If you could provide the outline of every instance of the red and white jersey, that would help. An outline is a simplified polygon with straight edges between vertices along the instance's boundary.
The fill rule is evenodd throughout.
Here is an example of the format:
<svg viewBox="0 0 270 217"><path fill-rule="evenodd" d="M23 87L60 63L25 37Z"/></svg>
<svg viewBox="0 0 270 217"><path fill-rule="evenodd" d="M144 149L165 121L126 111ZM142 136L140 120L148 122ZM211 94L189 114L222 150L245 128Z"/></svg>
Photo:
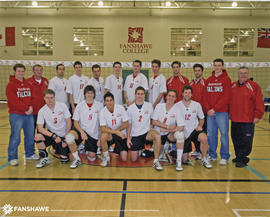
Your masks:
<svg viewBox="0 0 270 217"><path fill-rule="evenodd" d="M174 105L168 112L166 109L166 103L161 103L157 105L154 111L152 119L160 122L167 125L182 126L184 126L184 123L182 115L180 111L176 105ZM162 135L165 135L169 133L167 132L160 132L160 127L156 126L153 128Z"/></svg>
<svg viewBox="0 0 270 217"><path fill-rule="evenodd" d="M167 79L166 83L167 87L167 90L174 89L177 91L177 97L176 102L178 102L183 99L182 95L182 91L183 87L184 87L189 84L189 80L184 76L180 74L177 76L173 76Z"/></svg>
<svg viewBox="0 0 270 217"><path fill-rule="evenodd" d="M153 113L153 108L152 104L148 102L144 102L140 110L135 103L131 104L128 108L129 123L131 123L131 137L139 136L144 134L148 132L150 129L151 120Z"/></svg>
<svg viewBox="0 0 270 217"><path fill-rule="evenodd" d="M46 124L46 125L49 131L50 131L61 137L64 137L66 133L66 119L71 117L70 113L67 107L64 103L59 102L55 102L55 106L53 110L50 109L47 105L48 104L45 105L39 110L37 120L37 124L44 125L45 122Z"/></svg>
<svg viewBox="0 0 270 217"><path fill-rule="evenodd" d="M87 134L93 138L98 140L99 136L99 114L103 107L103 104L95 100L94 99L94 103L91 106L86 103L86 101L84 101L78 104L75 109L73 116L73 120L74 120L78 121L80 126Z"/></svg>
<svg viewBox="0 0 270 217"><path fill-rule="evenodd" d="M154 76L149 80L149 102L153 104L154 104L156 100L160 93L162 93L166 94L167 90L166 83L166 79L162 74L158 74L160 75ZM164 98L162 97L159 103L163 103L164 102Z"/></svg>
<svg viewBox="0 0 270 217"><path fill-rule="evenodd" d="M113 113L112 113L108 110L106 106L101 110L100 115L100 126L106 126L106 127L111 129L114 130L118 129L119 127L123 125L123 123L129 120L127 113L123 106L115 104ZM121 131L125 134L126 134L126 130Z"/></svg>
<svg viewBox="0 0 270 217"><path fill-rule="evenodd" d="M176 105L182 114L182 116L184 120L184 132L185 138L188 138L193 131L194 130L198 127L199 123L199 119L203 119L204 118L204 114L201 106L199 103L192 100L191 101L188 107L186 107L183 103L183 101L178 102Z"/></svg>
<svg viewBox="0 0 270 217"><path fill-rule="evenodd" d="M87 85L92 85L95 89L95 100L102 103L104 102L104 79L101 77L99 77L99 80L96 80L94 77L92 78L88 81Z"/></svg>
<svg viewBox="0 0 270 217"><path fill-rule="evenodd" d="M122 105L123 103L122 97L123 85L123 78L121 77L117 78L114 74L111 75L106 78L105 87L105 89L108 89L114 96L114 100L115 104Z"/></svg>
<svg viewBox="0 0 270 217"><path fill-rule="evenodd" d="M56 76L57 77L53 77L49 82L49 84L48 89L52 89L55 93L55 99L56 101L65 103L67 106L68 108L69 106L68 96L66 92L67 84L68 80L64 78L60 78Z"/></svg>
<svg viewBox="0 0 270 217"><path fill-rule="evenodd" d="M135 98L135 91L137 87L142 86L147 92L148 90L148 83L147 79L145 75L141 73L140 73L136 76L133 75L135 74L128 75L126 79L124 87L124 91L128 92L127 93L127 96L129 101L133 101Z"/></svg>
<svg viewBox="0 0 270 217"><path fill-rule="evenodd" d="M80 77L75 74L69 78L67 85L67 89L66 92L73 95L74 103L75 104L77 104L83 101L84 100L84 96L83 92L86 85L89 79L88 77L83 75L81 76Z"/></svg>

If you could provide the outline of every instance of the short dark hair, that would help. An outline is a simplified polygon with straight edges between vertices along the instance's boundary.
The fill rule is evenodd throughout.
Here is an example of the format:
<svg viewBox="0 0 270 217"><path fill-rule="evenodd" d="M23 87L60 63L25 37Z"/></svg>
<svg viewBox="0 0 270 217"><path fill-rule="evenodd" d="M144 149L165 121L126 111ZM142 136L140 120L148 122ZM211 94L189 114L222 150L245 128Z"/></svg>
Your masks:
<svg viewBox="0 0 270 217"><path fill-rule="evenodd" d="M145 93L145 89L141 86L140 86L136 88L135 93L135 94L140 90L144 91L144 95Z"/></svg>
<svg viewBox="0 0 270 217"><path fill-rule="evenodd" d="M176 94L176 98L178 94L176 90L174 89L170 89L168 90L167 91L167 96L170 92L174 92Z"/></svg>
<svg viewBox="0 0 270 217"><path fill-rule="evenodd" d="M74 69L76 65L80 65L82 68L82 63L79 61L75 61L73 65Z"/></svg>
<svg viewBox="0 0 270 217"><path fill-rule="evenodd" d="M218 62L222 63L222 66L224 66L224 62L223 59L219 58L216 59L212 62L214 63Z"/></svg>
<svg viewBox="0 0 270 217"><path fill-rule="evenodd" d="M153 59L155 60L152 60L151 64L154 65L152 64L157 64L160 68L161 66L161 61L157 59Z"/></svg>
<svg viewBox="0 0 270 217"><path fill-rule="evenodd" d="M84 90L84 97L88 91L89 93L89 91L94 93L94 97L95 99L96 93L95 88L91 85L87 85Z"/></svg>
<svg viewBox="0 0 270 217"><path fill-rule="evenodd" d="M25 66L22 64L15 64L13 67L14 72L16 72L16 69L19 68L24 68L22 69L26 70Z"/></svg>
<svg viewBox="0 0 270 217"><path fill-rule="evenodd" d="M142 67L142 62L139 60L134 60L133 63L139 63L140 67Z"/></svg>
<svg viewBox="0 0 270 217"><path fill-rule="evenodd" d="M116 60L113 64L113 67L118 64L118 65L122 66L121 62L117 61Z"/></svg>
<svg viewBox="0 0 270 217"><path fill-rule="evenodd" d="M59 67L59 66L63 66L66 67L61 63L59 64L57 64L56 69L57 71Z"/></svg>
<svg viewBox="0 0 270 217"><path fill-rule="evenodd" d="M193 90L191 86L188 85L186 86L182 89L182 93L184 93L185 90L191 90L191 93L193 93Z"/></svg>
<svg viewBox="0 0 270 217"><path fill-rule="evenodd" d="M105 102L106 98L110 98L109 97L113 99L114 102L114 96L111 92L107 92L104 96L104 100Z"/></svg>
<svg viewBox="0 0 270 217"><path fill-rule="evenodd" d="M250 69L246 66L240 66L238 70L239 71L241 69L245 69L249 70Z"/></svg>
<svg viewBox="0 0 270 217"><path fill-rule="evenodd" d="M92 67L92 71L96 68L97 68L101 69L100 65L96 64L95 63Z"/></svg>
<svg viewBox="0 0 270 217"><path fill-rule="evenodd" d="M172 69L174 64L180 65L178 66L181 67L181 62L179 61L173 61L171 65Z"/></svg>
<svg viewBox="0 0 270 217"><path fill-rule="evenodd" d="M193 70L196 70L194 69L198 67L201 68L202 71L204 71L204 67L200 64L197 63L193 65Z"/></svg>
<svg viewBox="0 0 270 217"><path fill-rule="evenodd" d="M35 64L34 66L33 64L32 70L34 71L36 67L42 68L43 70L43 67L39 64Z"/></svg>
<svg viewBox="0 0 270 217"><path fill-rule="evenodd" d="M54 95L55 97L55 92L51 89L48 89L44 91L43 94L44 98L47 94Z"/></svg>

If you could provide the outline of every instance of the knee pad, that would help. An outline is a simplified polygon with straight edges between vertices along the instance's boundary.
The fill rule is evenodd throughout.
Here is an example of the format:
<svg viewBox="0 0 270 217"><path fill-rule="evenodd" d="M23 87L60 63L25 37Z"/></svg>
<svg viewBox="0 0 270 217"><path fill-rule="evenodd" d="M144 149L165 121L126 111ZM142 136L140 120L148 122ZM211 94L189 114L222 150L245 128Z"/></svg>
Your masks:
<svg viewBox="0 0 270 217"><path fill-rule="evenodd" d="M70 132L71 133L68 133L65 137L65 139L68 145L74 144L75 142L75 135L74 134Z"/></svg>
<svg viewBox="0 0 270 217"><path fill-rule="evenodd" d="M67 157L69 156L69 152L70 152L68 147L66 146L67 147L62 148L64 147L61 148L60 154L64 156L68 156Z"/></svg>
<svg viewBox="0 0 270 217"><path fill-rule="evenodd" d="M183 131L176 131L174 134L175 140L176 138L177 143L184 143L184 135Z"/></svg>

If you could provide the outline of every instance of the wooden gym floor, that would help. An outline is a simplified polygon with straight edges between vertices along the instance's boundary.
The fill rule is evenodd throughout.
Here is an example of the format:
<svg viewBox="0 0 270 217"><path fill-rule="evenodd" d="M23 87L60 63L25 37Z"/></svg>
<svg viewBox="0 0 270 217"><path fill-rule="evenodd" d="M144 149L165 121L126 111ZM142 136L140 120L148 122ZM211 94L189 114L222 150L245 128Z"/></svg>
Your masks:
<svg viewBox="0 0 270 217"><path fill-rule="evenodd" d="M200 166L199 162L195 162L195 166L185 166L183 172L176 172L174 166L165 166L164 171L159 172L150 167L125 168L117 167L102 168L85 164L74 170L69 169L69 164L63 165L56 159L51 156L52 164L42 169L35 169L36 161L26 161L23 155L24 151L23 145L19 145L19 167L10 167L7 162L7 150L9 138L9 125L6 104L0 104L0 208L0 216L109 216L125 217L134 216L164 216L172 217L176 216L191 217L260 217L270 217L270 125L267 120L267 115L256 127L253 149L249 166L245 168L235 168L231 161L227 166L219 166L217 162L213 163L213 168L208 170ZM230 151L234 157L232 144L230 141Z"/></svg>

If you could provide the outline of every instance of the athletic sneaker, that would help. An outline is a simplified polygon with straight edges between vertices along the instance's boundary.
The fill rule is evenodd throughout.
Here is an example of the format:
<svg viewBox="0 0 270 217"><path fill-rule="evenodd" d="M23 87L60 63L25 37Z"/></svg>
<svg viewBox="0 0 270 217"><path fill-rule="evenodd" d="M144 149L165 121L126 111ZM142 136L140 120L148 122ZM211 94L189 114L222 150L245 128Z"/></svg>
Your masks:
<svg viewBox="0 0 270 217"><path fill-rule="evenodd" d="M51 163L50 159L48 158L50 157L45 157L47 158L42 158L39 163L39 164L36 165L37 168L41 168Z"/></svg>
<svg viewBox="0 0 270 217"><path fill-rule="evenodd" d="M154 161L153 164L153 168L159 171L163 170L163 167L161 165L159 161Z"/></svg>
<svg viewBox="0 0 270 217"><path fill-rule="evenodd" d="M201 161L201 165L205 166L204 167L209 169L213 167L212 166L209 161L205 158L206 159L202 159Z"/></svg>
<svg viewBox="0 0 270 217"><path fill-rule="evenodd" d="M71 169L75 169L76 168L80 165L81 165L81 161L78 159L74 159L71 164L70 167Z"/></svg>
<svg viewBox="0 0 270 217"><path fill-rule="evenodd" d="M200 152L194 151L196 152L191 153L191 156L196 156L200 155Z"/></svg>
<svg viewBox="0 0 270 217"><path fill-rule="evenodd" d="M219 163L221 165L227 165L228 161L225 159L221 159Z"/></svg>
<svg viewBox="0 0 270 217"><path fill-rule="evenodd" d="M26 160L39 160L39 156L35 154L31 155L33 156L27 157L26 156Z"/></svg>
<svg viewBox="0 0 270 217"><path fill-rule="evenodd" d="M104 157L100 165L102 166L100 167L105 167L109 165L110 161L110 158L108 158Z"/></svg>
<svg viewBox="0 0 270 217"><path fill-rule="evenodd" d="M240 162L236 162L235 167L240 168L246 167L248 165L246 163L239 161Z"/></svg>
<svg viewBox="0 0 270 217"><path fill-rule="evenodd" d="M87 159L91 162L95 161L96 159L96 157L93 157L87 156Z"/></svg>
<svg viewBox="0 0 270 217"><path fill-rule="evenodd" d="M208 160L212 161L216 161L217 159L218 158L214 158L209 155L208 158Z"/></svg>
<svg viewBox="0 0 270 217"><path fill-rule="evenodd" d="M18 164L18 160L16 159L12 159L14 160L10 160L9 163L11 166L17 166Z"/></svg>
<svg viewBox="0 0 270 217"><path fill-rule="evenodd" d="M183 169L181 161L176 161L176 171L182 171Z"/></svg>
<svg viewBox="0 0 270 217"><path fill-rule="evenodd" d="M239 162L239 159L237 158L233 158L235 159L232 159L233 164L234 163Z"/></svg>

